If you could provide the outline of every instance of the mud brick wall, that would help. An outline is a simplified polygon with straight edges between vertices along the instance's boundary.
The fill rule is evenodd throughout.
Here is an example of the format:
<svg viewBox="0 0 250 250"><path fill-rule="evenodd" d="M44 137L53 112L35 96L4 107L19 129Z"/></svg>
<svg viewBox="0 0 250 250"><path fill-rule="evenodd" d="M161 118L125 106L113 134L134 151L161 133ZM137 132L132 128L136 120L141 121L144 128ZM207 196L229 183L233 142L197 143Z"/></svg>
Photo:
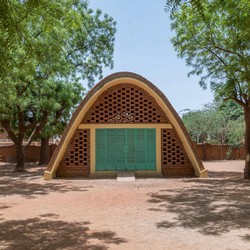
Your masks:
<svg viewBox="0 0 250 250"><path fill-rule="evenodd" d="M161 132L161 156L162 172L163 176L169 177L190 176L194 176L194 170L188 157L184 149L183 145L176 132L174 129L162 129Z"/></svg>
<svg viewBox="0 0 250 250"><path fill-rule="evenodd" d="M90 173L90 129L78 129L74 137L69 145L64 157L56 173L57 177L87 177Z"/></svg>
<svg viewBox="0 0 250 250"><path fill-rule="evenodd" d="M0 162L16 162L16 151L15 144L14 146L13 143L10 145L0 145ZM25 162L38 162L40 158L40 145L30 145L25 151ZM49 157L51 158L52 155L57 146L56 144L50 144L49 147Z"/></svg>
<svg viewBox="0 0 250 250"><path fill-rule="evenodd" d="M204 161L223 160L245 160L245 158L246 154L244 145L237 147L233 147L229 145L226 144L222 145L218 145L210 144L204 143L206 144L197 144L196 147L200 158Z"/></svg>

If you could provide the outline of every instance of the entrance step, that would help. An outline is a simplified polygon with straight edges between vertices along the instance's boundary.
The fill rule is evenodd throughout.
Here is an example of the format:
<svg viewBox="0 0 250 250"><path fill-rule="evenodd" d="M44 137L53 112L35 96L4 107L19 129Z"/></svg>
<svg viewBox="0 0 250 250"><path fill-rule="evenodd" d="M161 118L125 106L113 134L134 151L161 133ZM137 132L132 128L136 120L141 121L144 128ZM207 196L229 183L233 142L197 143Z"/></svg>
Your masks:
<svg viewBox="0 0 250 250"><path fill-rule="evenodd" d="M135 174L136 178L161 178L163 177L161 173L153 171L146 171L142 172L136 172Z"/></svg>
<svg viewBox="0 0 250 250"><path fill-rule="evenodd" d="M117 173L100 173L96 172L98 173L93 173L89 175L89 178L92 179L116 179L117 177Z"/></svg>
<svg viewBox="0 0 250 250"><path fill-rule="evenodd" d="M131 171L119 171L117 175L117 181L135 181L135 172Z"/></svg>

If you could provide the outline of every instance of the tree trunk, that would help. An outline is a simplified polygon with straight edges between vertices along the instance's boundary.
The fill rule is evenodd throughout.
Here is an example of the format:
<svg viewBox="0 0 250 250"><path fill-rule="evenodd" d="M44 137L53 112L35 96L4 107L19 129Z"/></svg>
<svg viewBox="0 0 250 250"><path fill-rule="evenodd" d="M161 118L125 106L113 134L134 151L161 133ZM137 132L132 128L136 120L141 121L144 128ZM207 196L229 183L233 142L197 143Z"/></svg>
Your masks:
<svg viewBox="0 0 250 250"><path fill-rule="evenodd" d="M14 172L20 172L25 171L24 162L25 164L24 146L23 148L22 142L18 142L15 146L16 146L16 160L17 162L15 167Z"/></svg>
<svg viewBox="0 0 250 250"><path fill-rule="evenodd" d="M203 159L205 162L207 160L206 151L206 147L207 143L205 142L206 143L202 143L202 147Z"/></svg>
<svg viewBox="0 0 250 250"><path fill-rule="evenodd" d="M221 143L220 146L220 159L223 160L224 160L223 149L223 143Z"/></svg>
<svg viewBox="0 0 250 250"><path fill-rule="evenodd" d="M244 108L245 122L246 127L245 140L246 158L245 162L244 177L246 179L250 179L250 106Z"/></svg>
<svg viewBox="0 0 250 250"><path fill-rule="evenodd" d="M38 166L39 165L49 164L48 163L50 159L49 144L49 138L42 138L41 140L40 157Z"/></svg>

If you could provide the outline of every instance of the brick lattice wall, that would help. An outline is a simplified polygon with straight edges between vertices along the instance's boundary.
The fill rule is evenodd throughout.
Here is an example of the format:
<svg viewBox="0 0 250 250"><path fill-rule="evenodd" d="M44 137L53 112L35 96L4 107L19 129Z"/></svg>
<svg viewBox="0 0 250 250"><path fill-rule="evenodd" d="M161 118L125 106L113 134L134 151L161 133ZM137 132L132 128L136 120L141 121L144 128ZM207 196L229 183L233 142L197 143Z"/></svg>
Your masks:
<svg viewBox="0 0 250 250"><path fill-rule="evenodd" d="M66 153L57 171L56 175L60 177L75 177L73 176L81 177L88 176L90 173L90 129L78 129L73 139L69 145Z"/></svg>
<svg viewBox="0 0 250 250"><path fill-rule="evenodd" d="M165 114L161 108L156 102L154 98L152 97L143 89L131 84L121 84L114 87L112 87L106 90L96 101L89 110L83 119L81 123L95 123L103 124L110 123L114 124L119 123L169 123L169 122Z"/></svg>
<svg viewBox="0 0 250 250"><path fill-rule="evenodd" d="M161 152L162 174L167 177L174 176L194 176L194 170L186 153L184 149L183 145L174 129L162 129L161 132Z"/></svg>
<svg viewBox="0 0 250 250"><path fill-rule="evenodd" d="M161 108L156 102L154 98L148 94L145 90L132 84L121 84L108 89L101 95L98 98L87 112L82 121L83 124L114 124L121 123L125 124L130 123L138 124L157 123L170 123L166 115ZM194 176L194 170L181 142L174 128L172 129L161 129L161 156L162 174L165 176ZM65 177L66 176L88 176L90 173L90 129L82 129L77 131L74 137L69 145L66 153L57 171L57 176Z"/></svg>

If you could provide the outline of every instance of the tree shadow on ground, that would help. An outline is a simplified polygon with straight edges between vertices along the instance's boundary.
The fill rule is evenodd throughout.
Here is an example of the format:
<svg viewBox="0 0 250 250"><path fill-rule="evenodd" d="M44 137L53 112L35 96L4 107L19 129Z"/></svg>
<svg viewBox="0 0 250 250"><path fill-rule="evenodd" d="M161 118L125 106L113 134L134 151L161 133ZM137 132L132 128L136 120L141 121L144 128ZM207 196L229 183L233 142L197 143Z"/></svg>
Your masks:
<svg viewBox="0 0 250 250"><path fill-rule="evenodd" d="M77 186L72 184L69 180L65 180L61 181L62 180L44 181L43 179L43 175L45 167L34 166L34 164L28 167L26 172L13 172L13 165L0 166L0 196L13 195L20 195L26 198L30 199L35 198L39 196L48 194L54 192L58 192L63 193L73 191L78 191L82 192L87 191L94 186L86 185L81 185Z"/></svg>
<svg viewBox="0 0 250 250"><path fill-rule="evenodd" d="M243 172L229 171L210 171L208 172L209 178L220 178L227 179L225 178L235 179L239 179L244 177L244 176Z"/></svg>
<svg viewBox="0 0 250 250"><path fill-rule="evenodd" d="M87 249L98 250L107 249L110 244L120 245L120 244L128 242L124 238L118 237L113 231L91 231L89 227L90 222L84 222L80 223L76 222L67 222L59 220L54 220L56 215L50 214L42 215L41 218L33 218L25 220L13 220L0 223L0 241L1 249L15 249L19 250L28 249L34 249L39 250L44 249L48 250L63 249Z"/></svg>
<svg viewBox="0 0 250 250"><path fill-rule="evenodd" d="M35 178L42 175L46 169L46 165L42 165L38 166L38 164L34 162L30 162L25 164L25 171L23 172L14 172L15 167L15 163L1 162L0 163L0 176L2 177L7 176L7 177L11 176L14 177L18 176L21 178L29 177L30 179Z"/></svg>
<svg viewBox="0 0 250 250"><path fill-rule="evenodd" d="M247 180L237 178L239 179L189 179L183 180L183 188L159 190L158 192L149 194L151 198L147 201L156 205L148 210L156 212L171 213L172 215L170 219L159 222L155 225L159 228L170 228L181 227L193 229L197 229L201 233L207 235L220 235L235 229L250 229L250 182ZM249 235L245 235L243 240L249 240Z"/></svg>
<svg viewBox="0 0 250 250"><path fill-rule="evenodd" d="M31 181L15 179L3 179L5 180L1 180L0 187L1 185L0 192L0 197L2 196L13 195L20 195L26 198L30 199L37 198L38 196L50 194L50 193L55 192L64 193L69 192L78 191L82 192L87 191L91 188L93 188L93 186L84 185L80 186L76 186L69 183L71 182L46 182L43 183Z"/></svg>
<svg viewBox="0 0 250 250"><path fill-rule="evenodd" d="M243 241L250 242L250 234L245 234L247 235L241 236L241 237Z"/></svg>

